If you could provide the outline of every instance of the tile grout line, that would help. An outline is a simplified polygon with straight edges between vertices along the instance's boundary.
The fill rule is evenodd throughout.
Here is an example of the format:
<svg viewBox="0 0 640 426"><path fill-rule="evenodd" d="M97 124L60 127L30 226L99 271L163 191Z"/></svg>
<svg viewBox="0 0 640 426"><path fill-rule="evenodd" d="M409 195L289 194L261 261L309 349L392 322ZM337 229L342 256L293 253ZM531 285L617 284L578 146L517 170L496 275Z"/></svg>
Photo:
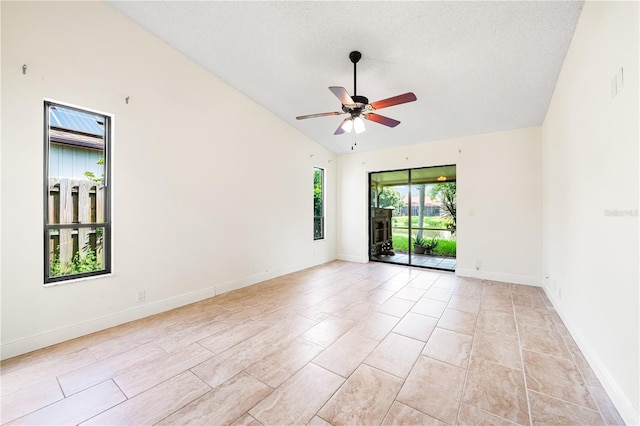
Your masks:
<svg viewBox="0 0 640 426"><path fill-rule="evenodd" d="M115 378L108 378L110 379L104 381L110 381L114 383L114 384L122 394L123 395L125 399L122 401L112 406L101 411L82 421L80 424L83 424L98 416L102 415L104 413L121 405L130 400L130 399L127 395L120 387L114 379ZM93 386L97 386L100 384L97 384Z"/></svg>
<svg viewBox="0 0 640 426"><path fill-rule="evenodd" d="M482 294L484 291L484 284L481 280L480 282L482 286L478 308L478 312L476 314L476 319L474 329L471 345L469 351L469 358L468 358L465 370L465 377L462 388L462 392L459 403L458 411L456 417L456 424L460 424L460 415L462 410L462 406L464 402L464 394L466 390L467 383L470 367L472 353L478 329L478 323L482 302ZM455 295L455 289L454 292Z"/></svg>
<svg viewBox="0 0 640 426"><path fill-rule="evenodd" d="M244 374L256 380L271 389L271 391L242 414L228 424L234 424L241 418L246 415L249 416L257 422L261 424L254 416L249 413L250 411L263 401L263 400L271 395L287 381L281 383L278 387L274 388L268 384L261 380L255 377L246 371L250 366L224 382L225 383L230 382L240 375ZM216 388L212 388L207 394L215 390L218 386Z"/></svg>
<svg viewBox="0 0 640 426"><path fill-rule="evenodd" d="M402 380L402 384L398 389L393 398L383 417L382 418L381 424L385 422L384 421L388 416L395 402L402 403L396 399L398 396L405 384L407 379L406 378L405 378L403 379ZM412 366L407 375L407 378L408 378L411 371L417 362L420 356L420 353L412 365ZM370 366L371 368L375 368L376 367ZM383 370L378 370L381 371ZM391 373L386 373L389 374ZM396 377L398 376L393 376Z"/></svg>
<svg viewBox="0 0 640 426"><path fill-rule="evenodd" d="M553 317L552 318L553 328L530 326L533 327L557 332L566 348L571 358L570 359L564 358L564 357L528 349L528 351L547 357L563 361L570 361L577 369L584 383L584 386L595 405L597 409L597 411L583 405L573 402L539 391L530 391L553 399L568 404L585 409L596 412L600 415L601 419L606 423L606 421L599 404L591 391L591 387L587 385L587 382L583 372L576 362L574 353L569 348L564 336ZM548 306L545 304L545 311L548 315L549 311Z"/></svg>
<svg viewBox="0 0 640 426"><path fill-rule="evenodd" d="M522 341L515 310L516 312L515 304L513 300L513 291L512 293L513 284L510 284L509 288L512 306L513 316L514 321L516 330L516 334L518 339L518 348L521 359L522 375L523 375L525 391L525 396L527 403L527 407L529 419L529 424L533 425L533 419L531 409L531 405L529 395L529 391L527 377L525 367L523 350L522 345Z"/></svg>
<svg viewBox="0 0 640 426"><path fill-rule="evenodd" d="M407 378L402 378L373 366L366 363L366 356L365 359L360 363L358 367L362 365L365 365L371 368L402 380L402 384L394 396L391 403L382 418L381 424L388 416L392 406L396 402L401 403L397 399L397 397L406 383ZM379 347L386 338L390 335L394 333L393 330L411 311L410 308L400 319L392 329L388 332L385 335L380 341L378 341L376 345L369 354L369 355L375 351L375 349ZM318 414L327 403L331 399L353 374L357 369L357 367L345 380L342 385L338 388L316 413L314 416L318 416L320 418L324 420L328 423L331 423L326 419L325 419ZM427 342L423 342L417 339L412 338L407 336L402 336L414 340L418 341L423 344L423 347L413 363L407 375L407 377L409 376L414 367L421 355L423 349ZM412 280L409 280L406 285L394 292L390 298L395 296L398 292L407 287ZM418 301L413 301L412 309L417 302ZM384 284L384 282L380 284L380 285ZM382 313L380 314L390 315ZM395 333L400 336L402 335ZM313 361L308 362L312 363ZM318 367L325 368L320 366ZM378 312L377 310L374 312ZM376 287L377 288L381 286ZM425 292L426 294L426 289ZM316 365L318 364L313 364ZM326 370L329 371L331 370Z"/></svg>
<svg viewBox="0 0 640 426"><path fill-rule="evenodd" d="M398 378L402 380L402 384L397 391L394 396L381 421L381 425L388 416L391 409L395 402L400 402L396 400L398 396L404 386L406 382L407 378L403 378L398 377L393 374L380 369L372 365L366 364L366 357L359 365L366 365L369 367ZM393 331L398 325L411 311L411 310L415 305L418 301L412 301L413 303L411 307L389 331L377 344L367 357L377 349L388 336L394 333ZM423 347L413 363L407 374L408 377L413 369L418 360L423 349L427 342L423 342ZM393 297L399 292L408 287L409 283L415 278L408 280L407 284L400 289L393 293L393 294L389 299ZM408 336L403 336L414 340L418 341ZM402 336L396 332L395 334ZM423 291L426 293L426 290Z"/></svg>
<svg viewBox="0 0 640 426"><path fill-rule="evenodd" d="M578 371L584 383L584 385L589 395L592 399L602 420L606 423L605 417L602 412L601 405L594 396L591 390L591 386L588 385L584 374L582 370L577 364L573 351L569 347L567 343L563 334L558 327L555 321L552 316L552 321L554 328L558 333L569 353L572 362ZM573 404L581 407L581 405L575 404ZM564 401L564 402L572 403L568 401ZM545 308L548 310L545 304ZM588 409L588 407L582 407ZM547 395L551 397L551 395Z"/></svg>
<svg viewBox="0 0 640 426"><path fill-rule="evenodd" d="M353 374L355 370L349 374L349 377L345 378L343 382L336 389L326 400L311 417L307 423L308 423L316 416L324 420L328 423L331 424L328 420L322 417L319 413L336 394ZM342 378L340 375L322 366L315 364L310 360L305 366L312 364L317 367L322 369L332 374L334 374Z"/></svg>
<svg viewBox="0 0 640 426"><path fill-rule="evenodd" d="M411 408L415 409L415 410L428 416L434 417L420 410L402 402L397 400L398 396L405 384L408 378L419 359L422 356L420 352L417 358L413 363L406 378L402 378L376 367L368 364L364 364L371 368L381 372L392 376L400 379L403 381L402 386L400 386L393 399L383 418L382 423L386 419L392 407L395 402L406 405Z"/></svg>
<svg viewBox="0 0 640 426"><path fill-rule="evenodd" d="M595 410L588 407L585 407L581 405L574 402L568 401L565 400L542 392L538 391L531 390L531 392L560 402L566 404L579 408L591 411L595 413L599 413L599 410Z"/></svg>

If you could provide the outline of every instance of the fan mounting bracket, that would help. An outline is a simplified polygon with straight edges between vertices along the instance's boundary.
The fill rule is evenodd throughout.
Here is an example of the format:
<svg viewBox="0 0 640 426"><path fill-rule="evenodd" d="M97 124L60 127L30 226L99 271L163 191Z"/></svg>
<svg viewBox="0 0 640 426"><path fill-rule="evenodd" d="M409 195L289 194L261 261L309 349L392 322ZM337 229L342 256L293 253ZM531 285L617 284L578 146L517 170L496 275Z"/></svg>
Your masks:
<svg viewBox="0 0 640 426"><path fill-rule="evenodd" d="M360 60L362 55L361 54L359 51L352 51L351 53L350 51L349 57L352 63L356 64Z"/></svg>

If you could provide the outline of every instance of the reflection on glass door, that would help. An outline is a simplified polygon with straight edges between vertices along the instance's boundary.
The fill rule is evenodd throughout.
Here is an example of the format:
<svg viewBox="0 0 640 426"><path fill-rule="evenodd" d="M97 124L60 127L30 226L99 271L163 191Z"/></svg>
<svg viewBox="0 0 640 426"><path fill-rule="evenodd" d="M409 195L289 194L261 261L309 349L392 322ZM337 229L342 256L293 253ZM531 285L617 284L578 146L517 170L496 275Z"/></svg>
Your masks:
<svg viewBox="0 0 640 426"><path fill-rule="evenodd" d="M370 194L370 260L449 270L455 270L456 260L456 167L454 165L369 173Z"/></svg>

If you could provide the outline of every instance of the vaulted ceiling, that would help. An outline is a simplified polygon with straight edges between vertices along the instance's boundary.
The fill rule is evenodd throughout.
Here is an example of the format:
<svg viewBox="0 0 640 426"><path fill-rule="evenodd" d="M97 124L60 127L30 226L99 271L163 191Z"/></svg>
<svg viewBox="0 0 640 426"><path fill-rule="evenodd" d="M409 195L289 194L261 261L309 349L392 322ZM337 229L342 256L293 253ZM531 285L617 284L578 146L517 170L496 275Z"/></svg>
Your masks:
<svg viewBox="0 0 640 426"><path fill-rule="evenodd" d="M366 121L367 131L357 136L357 151L371 150L538 125L542 123L583 5L581 1L482 2L316 1L109 1L111 5L309 137L337 154L350 152L352 135L332 135L344 117L333 116L297 121L295 116L340 110L340 103L327 86L343 86L353 95L353 66L348 57L351 50L359 50L363 57L358 64L357 92L373 101L412 91L419 100L379 111L383 115L402 121L398 127L390 128Z"/></svg>

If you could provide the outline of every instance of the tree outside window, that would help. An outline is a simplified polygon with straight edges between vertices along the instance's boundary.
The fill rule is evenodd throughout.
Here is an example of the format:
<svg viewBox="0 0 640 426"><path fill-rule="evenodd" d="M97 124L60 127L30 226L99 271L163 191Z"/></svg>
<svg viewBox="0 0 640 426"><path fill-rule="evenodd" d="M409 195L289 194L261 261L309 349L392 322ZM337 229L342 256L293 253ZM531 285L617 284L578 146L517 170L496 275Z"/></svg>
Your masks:
<svg viewBox="0 0 640 426"><path fill-rule="evenodd" d="M324 237L324 169L315 167L314 172L314 240L323 239Z"/></svg>

